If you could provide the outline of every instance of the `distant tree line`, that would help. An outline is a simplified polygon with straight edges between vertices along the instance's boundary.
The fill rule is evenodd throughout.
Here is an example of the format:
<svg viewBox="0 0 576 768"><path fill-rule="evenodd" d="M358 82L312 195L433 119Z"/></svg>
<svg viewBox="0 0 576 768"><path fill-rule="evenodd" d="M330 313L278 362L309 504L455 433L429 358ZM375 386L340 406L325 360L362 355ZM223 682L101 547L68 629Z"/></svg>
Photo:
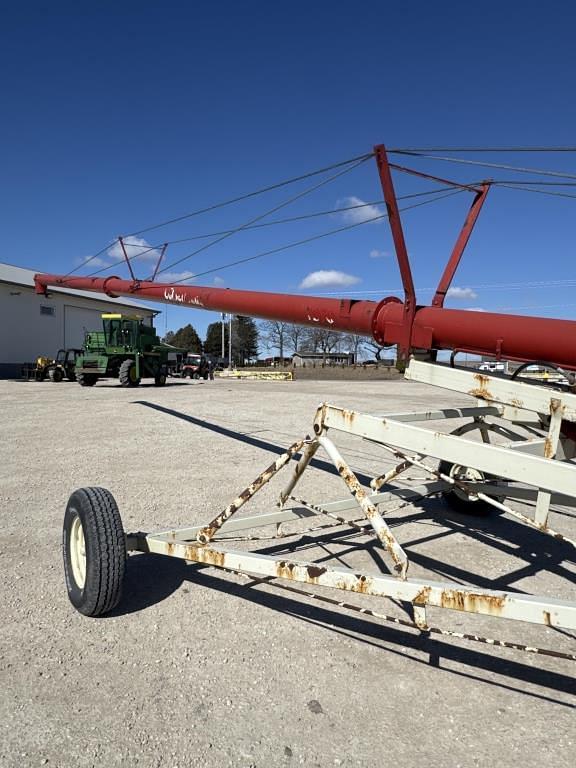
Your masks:
<svg viewBox="0 0 576 768"><path fill-rule="evenodd" d="M267 350L277 350L281 358L297 352L321 354L327 357L330 353L343 352L353 352L356 360L360 359L365 352L381 361L384 348L377 344L373 339L355 334L335 331L329 328L317 327L308 327L277 321L263 321L259 324L260 338Z"/></svg>
<svg viewBox="0 0 576 768"><path fill-rule="evenodd" d="M234 363L242 365L258 358L259 344L264 349L270 351L277 350L281 359L297 352L321 354L327 357L330 353L343 352L353 352L357 361L365 355L381 360L384 349L372 339L352 333L344 333L321 327L309 327L278 321L262 321L257 325L253 318L237 315L232 319L232 358ZM193 326L189 324L175 332L169 331L164 338L165 342L193 353L204 353L213 357L228 357L229 329L228 321L224 321L224 355L222 355L222 321L210 323L207 329L206 338L202 341Z"/></svg>
<svg viewBox="0 0 576 768"><path fill-rule="evenodd" d="M214 322L208 326L205 340L203 342L194 328L190 323L175 332L169 331L164 337L163 341L173 346L185 349L192 353L203 353L218 358L222 356L222 322ZM232 359L235 364L244 364L256 358L258 354L258 346L259 334L257 325L252 318L238 315L233 317L232 324ZM227 360L229 345L229 322L224 321L224 356Z"/></svg>

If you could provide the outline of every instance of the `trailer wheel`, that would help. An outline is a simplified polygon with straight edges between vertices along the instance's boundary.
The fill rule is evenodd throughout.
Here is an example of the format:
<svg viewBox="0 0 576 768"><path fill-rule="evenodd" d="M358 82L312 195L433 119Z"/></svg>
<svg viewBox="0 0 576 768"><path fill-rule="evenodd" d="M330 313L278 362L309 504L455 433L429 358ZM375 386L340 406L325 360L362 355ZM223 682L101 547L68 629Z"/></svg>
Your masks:
<svg viewBox="0 0 576 768"><path fill-rule="evenodd" d="M121 386L126 387L135 387L139 386L141 379L137 377L136 368L136 364L134 360L129 359L122 362L119 371L119 378Z"/></svg>
<svg viewBox="0 0 576 768"><path fill-rule="evenodd" d="M87 616L99 616L112 610L120 600L125 569L126 555L125 535L117 505L111 493L106 489L95 487L77 489L69 499L64 518L63 535L63 554L65 578L70 601L79 612Z"/></svg>
<svg viewBox="0 0 576 768"><path fill-rule="evenodd" d="M79 372L76 376L76 380L79 384L79 385L84 387L89 386L94 386L98 380L98 376L96 374L86 373L84 374Z"/></svg>
<svg viewBox="0 0 576 768"><path fill-rule="evenodd" d="M452 489L444 492L443 496L446 502L453 510L463 514L475 516L486 516L497 509L482 499L480 499L472 494L468 495L462 490L454 486ZM481 471L476 469L463 466L445 461L441 461L438 467L438 471L452 478L472 482L484 482L492 478Z"/></svg>
<svg viewBox="0 0 576 768"><path fill-rule="evenodd" d="M59 368L50 368L48 372L48 376L51 382L58 383L62 381L64 377L62 370Z"/></svg>
<svg viewBox="0 0 576 768"><path fill-rule="evenodd" d="M166 373L162 372L156 375L154 380L155 386L162 387L160 386L165 386L167 378Z"/></svg>

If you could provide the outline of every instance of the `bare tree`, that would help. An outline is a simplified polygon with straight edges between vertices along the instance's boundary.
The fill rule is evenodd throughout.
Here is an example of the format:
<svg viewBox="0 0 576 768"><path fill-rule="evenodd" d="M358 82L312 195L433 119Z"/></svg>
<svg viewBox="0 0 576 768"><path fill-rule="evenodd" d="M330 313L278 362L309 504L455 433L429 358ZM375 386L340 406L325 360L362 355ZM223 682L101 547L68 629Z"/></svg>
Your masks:
<svg viewBox="0 0 576 768"><path fill-rule="evenodd" d="M307 331L308 330L304 326L292 324L288 324L287 326L285 339L287 348L289 348L293 353L299 352Z"/></svg>
<svg viewBox="0 0 576 768"><path fill-rule="evenodd" d="M301 348L316 353L321 351L325 362L327 354L328 354L336 349L342 338L342 334L327 328L317 327L306 329L305 336Z"/></svg>
<svg viewBox="0 0 576 768"><path fill-rule="evenodd" d="M290 327L288 323L271 320L260 322L260 337L268 350L273 349L278 349L282 364L284 361L284 348L287 341L288 332Z"/></svg>
<svg viewBox="0 0 576 768"><path fill-rule="evenodd" d="M357 362L360 353L368 340L367 338L361 335L350 333L342 334L342 343L347 346L347 351L354 353L354 362Z"/></svg>

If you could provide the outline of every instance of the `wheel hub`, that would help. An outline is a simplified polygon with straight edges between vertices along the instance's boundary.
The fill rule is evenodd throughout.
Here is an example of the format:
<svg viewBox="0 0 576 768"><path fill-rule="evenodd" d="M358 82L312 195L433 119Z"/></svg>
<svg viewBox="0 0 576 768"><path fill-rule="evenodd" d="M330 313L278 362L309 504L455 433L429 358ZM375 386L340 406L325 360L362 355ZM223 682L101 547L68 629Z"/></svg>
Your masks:
<svg viewBox="0 0 576 768"><path fill-rule="evenodd" d="M450 475L453 479L465 482L480 482L484 481L484 476L482 472L473 468L463 466L455 464L450 471ZM462 489L455 485L453 489L455 494L464 500L475 501L479 500L478 495L474 493L467 493Z"/></svg>
<svg viewBox="0 0 576 768"><path fill-rule="evenodd" d="M70 559L73 575L77 585L81 590L84 586L86 577L86 561L85 538L82 524L79 516L76 516L71 526L69 547L70 551Z"/></svg>

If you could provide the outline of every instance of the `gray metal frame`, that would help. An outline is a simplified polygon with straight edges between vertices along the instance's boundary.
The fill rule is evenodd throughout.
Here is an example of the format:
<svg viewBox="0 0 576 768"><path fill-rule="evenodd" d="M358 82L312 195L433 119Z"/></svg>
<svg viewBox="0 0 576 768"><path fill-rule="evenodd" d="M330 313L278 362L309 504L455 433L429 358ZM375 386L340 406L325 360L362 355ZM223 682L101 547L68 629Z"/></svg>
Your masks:
<svg viewBox="0 0 576 768"><path fill-rule="evenodd" d="M369 415L322 403L314 417L314 436L295 442L247 487L227 508L203 526L127 536L128 550L157 553L261 578L271 578L402 601L412 605L413 617L410 622L336 601L341 605L426 631L576 659L575 655L430 627L426 611L428 606L527 622L565 630L576 630L576 602L511 592L488 590L460 584L408 578L409 558L385 519L391 503L408 506L416 499L452 490L471 503L482 501L544 533L574 545L573 541L547 525L551 503L576 508L576 443L562 434L562 422L576 422L576 394L483 374L411 360L405 377L476 397L477 407L444 409L419 413ZM387 554L391 573L354 570L259 552L233 549L222 536L272 526L274 533L264 539L281 538L283 524L310 518L373 533ZM363 487L332 439L333 434L354 435L378 444L399 461L394 468L372 480L370 490ZM322 449L332 461L350 494L345 500L321 504L309 502L293 496L294 489L318 449ZM289 463L293 469L274 512L242 518L235 513ZM413 466L426 473L430 480L416 487L404 488L395 482ZM469 419L450 434L431 429L425 423ZM511 500L535 502L533 518L510 505ZM447 473L425 462L431 457L463 470ZM468 439L471 431L479 431L482 443ZM489 443L492 432L501 440L497 445ZM248 535L246 542L264 537ZM350 519L350 511L359 515Z"/></svg>

